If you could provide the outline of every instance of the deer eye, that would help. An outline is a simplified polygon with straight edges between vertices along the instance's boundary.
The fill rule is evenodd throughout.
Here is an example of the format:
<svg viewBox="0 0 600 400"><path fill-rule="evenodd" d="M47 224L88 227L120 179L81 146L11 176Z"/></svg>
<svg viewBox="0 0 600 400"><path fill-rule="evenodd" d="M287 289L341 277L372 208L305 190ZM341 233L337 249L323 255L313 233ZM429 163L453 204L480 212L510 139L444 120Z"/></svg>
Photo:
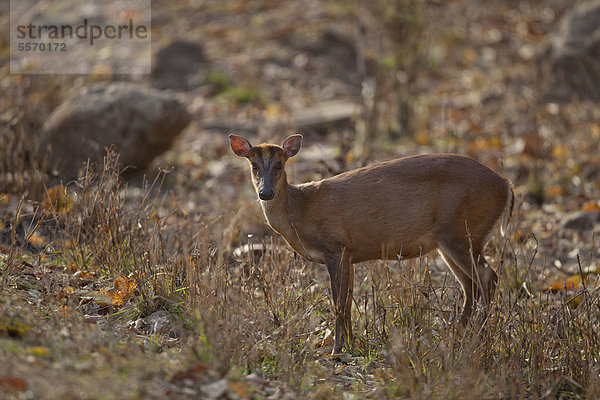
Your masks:
<svg viewBox="0 0 600 400"><path fill-rule="evenodd" d="M274 165L274 169L276 170L280 170L284 167L283 166L282 162L278 162Z"/></svg>
<svg viewBox="0 0 600 400"><path fill-rule="evenodd" d="M253 171L257 171L258 169L258 164L256 162L252 162L251 165L251 167Z"/></svg>

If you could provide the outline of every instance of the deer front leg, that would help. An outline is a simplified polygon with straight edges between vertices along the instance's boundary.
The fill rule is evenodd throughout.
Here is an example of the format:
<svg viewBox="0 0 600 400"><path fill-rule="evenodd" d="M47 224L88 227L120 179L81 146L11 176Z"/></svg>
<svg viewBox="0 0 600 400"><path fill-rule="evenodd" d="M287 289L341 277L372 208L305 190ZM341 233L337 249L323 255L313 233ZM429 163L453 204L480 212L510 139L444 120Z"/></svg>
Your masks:
<svg viewBox="0 0 600 400"><path fill-rule="evenodd" d="M340 256L326 259L326 264L330 277L336 322L334 345L332 354L338 354L342 352L344 345L350 346L352 339L351 314L353 281L353 266L351 263L350 257L344 250Z"/></svg>

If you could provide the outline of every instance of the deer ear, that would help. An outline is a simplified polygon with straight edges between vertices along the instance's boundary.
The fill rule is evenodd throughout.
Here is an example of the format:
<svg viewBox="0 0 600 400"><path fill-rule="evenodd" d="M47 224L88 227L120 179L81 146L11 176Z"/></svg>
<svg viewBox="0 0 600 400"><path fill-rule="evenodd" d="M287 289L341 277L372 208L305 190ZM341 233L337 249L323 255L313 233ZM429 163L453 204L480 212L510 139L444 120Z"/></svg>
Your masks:
<svg viewBox="0 0 600 400"><path fill-rule="evenodd" d="M249 157L249 152L252 147L248 140L243 137L236 135L230 134L229 136L231 148L236 155L240 157Z"/></svg>
<svg viewBox="0 0 600 400"><path fill-rule="evenodd" d="M289 158L297 154L301 147L302 141L302 135L298 134L294 134L296 135L292 135L285 139L282 146L285 152L285 156Z"/></svg>

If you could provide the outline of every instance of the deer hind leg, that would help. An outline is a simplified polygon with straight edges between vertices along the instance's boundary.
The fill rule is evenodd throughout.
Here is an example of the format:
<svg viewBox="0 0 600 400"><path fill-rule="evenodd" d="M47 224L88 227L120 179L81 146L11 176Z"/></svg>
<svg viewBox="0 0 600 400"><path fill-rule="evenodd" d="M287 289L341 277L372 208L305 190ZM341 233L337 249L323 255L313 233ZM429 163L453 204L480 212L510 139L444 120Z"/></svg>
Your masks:
<svg viewBox="0 0 600 400"><path fill-rule="evenodd" d="M476 258L479 283L480 290L478 291L476 299L481 299L486 306L489 305L494 295L497 285L498 280L498 276L496 273L489 265L483 254L478 254Z"/></svg>
<svg viewBox="0 0 600 400"><path fill-rule="evenodd" d="M463 306L463 310L459 319L461 324L465 325L471 315L474 301L473 293L474 291L474 283L469 275L453 261L450 256L440 249L439 252L443 259L459 282L461 286L464 295Z"/></svg>
<svg viewBox="0 0 600 400"><path fill-rule="evenodd" d="M342 352L344 345L350 345L352 338L351 315L354 269L349 255L345 251L338 257L332 257L326 260L326 264L330 277L336 322L333 354L337 354Z"/></svg>
<svg viewBox="0 0 600 400"><path fill-rule="evenodd" d="M490 303L492 297L495 290L498 278L496 273L487 263L481 251L481 246L476 246L466 240L465 243L450 242L441 242L439 250L445 262L453 272L461 284L465 297L464 308L460 318L461 323L466 323L471 315L474 302L481 299L486 306Z"/></svg>
<svg viewBox="0 0 600 400"><path fill-rule="evenodd" d="M346 335L347 340L349 345L353 342L352 319L351 314L353 299L354 266L352 262L348 262L347 270L348 272L348 285L347 296L345 301L344 316Z"/></svg>

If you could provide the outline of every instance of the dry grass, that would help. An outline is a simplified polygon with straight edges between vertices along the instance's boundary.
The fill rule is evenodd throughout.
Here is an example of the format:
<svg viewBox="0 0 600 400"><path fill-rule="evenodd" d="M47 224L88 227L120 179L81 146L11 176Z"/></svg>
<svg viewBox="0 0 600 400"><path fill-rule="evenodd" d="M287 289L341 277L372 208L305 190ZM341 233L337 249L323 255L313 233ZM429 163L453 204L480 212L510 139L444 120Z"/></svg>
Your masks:
<svg viewBox="0 0 600 400"><path fill-rule="evenodd" d="M538 253L538 243L526 219L539 210L532 205L521 213L517 207L508 238L494 237L487 250L488 259L500 277L500 286L491 309L476 311L470 325L463 331L454 321L463 297L454 278L434 253L417 260L366 263L356 266L353 323L356 340L347 357L329 358L334 324L326 268L297 257L273 234L248 239L242 226L250 219L268 232L250 199L249 186L228 170L222 179L230 179L238 189L235 196L212 197L206 171L179 171L178 178L163 172L142 185L128 187L119 178L116 154L108 153L104 167L90 167L80 180L54 189L43 171L44 160L35 143L44 118L58 104L73 82L68 77L14 77L3 109L0 142L0 221L3 238L13 244L0 247L0 386L0 398L30 399L47 398L74 399L118 398L149 399L210 397L208 386L224 378L230 384L220 398L426 398L443 399L522 398L591 399L600 397L600 310L597 275L586 273L595 261L593 243L589 259L578 266L585 284L579 288L554 293L547 290L546 258ZM422 25L413 30L412 14L387 15L386 8L423 10L421 1L393 0L370 9L376 35L388 35L376 60L375 92L362 99L366 109L356 122L360 145L370 145L376 132L384 133L381 142L421 122L408 97L414 78L440 75L429 83L442 86L422 112L430 122L417 127L431 135L420 139L426 151L459 149L495 163L522 136L518 128L525 109L535 113L520 91L509 88L498 104L521 107L483 106L448 102L471 89L453 85L460 73L475 70L479 78L498 75L479 70L468 55L480 53L480 47L467 48L469 37L456 25L445 34L464 48L458 67L451 65L424 71L420 52ZM577 168L591 170L578 181L594 182L596 158L593 146L578 147L599 134L581 125L597 127L595 108L575 104L560 110L565 119L564 126L541 110L538 115L558 143L524 141L523 155L505 155L519 194L536 197L558 208L551 218L578 206L578 196L597 199L598 187L574 185ZM177 336L135 332L126 323L162 309L177 317ZM109 290L122 278L132 279L135 289L120 298L101 301L91 294ZM263 239L267 249L258 260L233 256L236 246L256 243ZM199 151L215 154L198 162L203 168L230 153L226 145ZM542 234L553 235L557 222L533 216ZM231 63L231 49L216 41L207 47L224 52L223 64ZM6 207L4 193L24 193L16 208ZM508 69L496 82L508 86L518 74ZM191 190L204 191L192 208L187 204ZM497 61L518 67L522 61L502 55ZM545 191L543 185L567 189L562 196ZM588 112L576 125L567 118ZM170 190L177 178L184 192ZM526 188L529 177L540 189ZM344 155L344 162L363 162ZM549 240L546 248L561 242ZM511 20L506 27L520 27ZM95 311L100 318L88 319ZM243 71L255 63L241 65Z"/></svg>
<svg viewBox="0 0 600 400"><path fill-rule="evenodd" d="M60 331L61 326L79 327L78 344L111 354L113 367L131 370L173 347L181 350L175 370L197 362L206 363L216 374L235 381L253 371L293 395L340 396L345 390L373 398L596 398L600 390L598 359L600 353L598 291L584 287L559 299L553 294L536 290L531 298L523 288L528 282L528 268L536 254L535 241L495 238L487 252L501 276L497 299L487 314L479 309L468 328L462 332L453 321L461 295L455 281L434 256L399 262L369 262L356 267L354 322L357 339L349 357L339 360L328 358L333 327L326 269L294 256L277 238L270 239L260 261L233 258L231 232L240 215L208 221L173 207L174 200L160 191L161 176L134 194L118 180L115 154L109 154L104 171L95 177L92 170L69 189L72 203L67 212L47 214L46 221L55 220L54 254L45 260L26 258L35 271L46 271L50 265L72 265L93 275L97 285L127 274L136 278L137 289L122 308L117 307L106 315L108 336L81 324L82 303L65 301L57 295L66 286L65 277L44 273L45 284L37 289L42 300L36 313L25 313L31 326L44 325L49 332ZM151 336L145 339L156 346L151 354L140 353L135 339L124 330L124 322L163 308L178 316L184 332L175 344ZM21 282L26 279L23 254L2 260L2 316L8 316L24 294ZM58 362L90 355L80 348L73 356L59 355L64 338L44 334L33 340L48 348ZM75 379L77 368L66 369L68 390L53 392L68 397L79 389L93 387L104 381L93 376L92 383ZM172 381L175 373L139 367L153 380L167 379L171 391L186 385ZM126 397L137 398L148 390L137 372L130 377L137 382ZM52 384L51 374L40 374L34 394ZM127 388L133 384L127 379L116 379L116 384ZM107 367L103 364L90 370L99 374ZM12 348L20 343L11 338ZM5 346L4 357L12 352Z"/></svg>

